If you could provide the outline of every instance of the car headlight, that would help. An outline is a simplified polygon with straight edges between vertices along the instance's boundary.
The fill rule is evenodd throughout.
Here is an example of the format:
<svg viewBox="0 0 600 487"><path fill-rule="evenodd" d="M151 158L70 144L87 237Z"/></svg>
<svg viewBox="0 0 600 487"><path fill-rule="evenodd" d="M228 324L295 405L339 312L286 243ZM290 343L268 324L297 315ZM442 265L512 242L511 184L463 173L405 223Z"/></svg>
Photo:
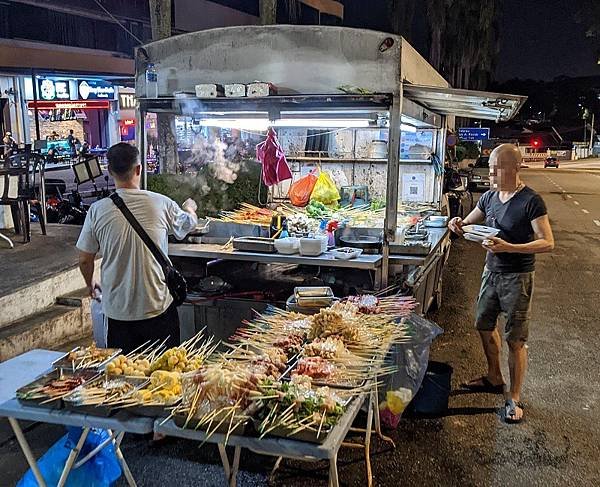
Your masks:
<svg viewBox="0 0 600 487"><path fill-rule="evenodd" d="M482 179L481 176L475 175L473 177L472 175L472 180L476 181L480 181Z"/></svg>

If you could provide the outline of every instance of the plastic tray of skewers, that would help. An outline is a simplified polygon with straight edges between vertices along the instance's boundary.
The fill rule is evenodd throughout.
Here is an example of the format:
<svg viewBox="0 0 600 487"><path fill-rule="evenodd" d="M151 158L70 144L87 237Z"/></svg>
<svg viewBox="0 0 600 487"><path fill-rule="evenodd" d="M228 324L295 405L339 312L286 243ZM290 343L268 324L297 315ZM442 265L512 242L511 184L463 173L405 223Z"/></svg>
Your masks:
<svg viewBox="0 0 600 487"><path fill-rule="evenodd" d="M73 370L88 369L101 370L116 357L121 353L121 349L115 348L100 348L93 344L89 346L80 346L73 349L52 363L53 367L66 370Z"/></svg>
<svg viewBox="0 0 600 487"><path fill-rule="evenodd" d="M31 383L21 388L16 391L16 398L25 405L30 406L44 407L52 409L61 409L64 405L63 398L78 387L97 378L99 375L97 371L92 369L83 369L74 371L62 369L53 369L53 370L39 377Z"/></svg>

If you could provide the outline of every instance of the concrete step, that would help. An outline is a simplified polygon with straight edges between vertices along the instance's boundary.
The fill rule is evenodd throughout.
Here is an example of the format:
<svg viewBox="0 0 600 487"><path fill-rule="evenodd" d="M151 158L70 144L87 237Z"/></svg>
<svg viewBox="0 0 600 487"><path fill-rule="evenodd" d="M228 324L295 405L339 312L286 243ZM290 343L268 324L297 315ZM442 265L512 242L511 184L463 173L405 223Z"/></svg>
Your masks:
<svg viewBox="0 0 600 487"><path fill-rule="evenodd" d="M81 307L90 302L90 298L88 293L87 288L82 288L63 295L56 298L56 304L67 306L77 307Z"/></svg>
<svg viewBox="0 0 600 487"><path fill-rule="evenodd" d="M0 328L0 362L35 348L59 349L61 345L70 342L89 336L91 332L91 320L89 314L89 304L82 301L83 305L78 307L68 306L58 304L24 318L20 319Z"/></svg>

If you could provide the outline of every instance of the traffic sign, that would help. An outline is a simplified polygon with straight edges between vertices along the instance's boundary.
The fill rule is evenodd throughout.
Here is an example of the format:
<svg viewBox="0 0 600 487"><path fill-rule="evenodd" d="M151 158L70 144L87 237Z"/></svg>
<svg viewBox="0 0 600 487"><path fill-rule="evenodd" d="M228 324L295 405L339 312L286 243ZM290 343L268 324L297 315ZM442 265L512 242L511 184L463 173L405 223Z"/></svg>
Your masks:
<svg viewBox="0 0 600 487"><path fill-rule="evenodd" d="M460 139L464 141L473 141L488 140L490 133L490 128L466 127L464 128L458 128L458 134Z"/></svg>

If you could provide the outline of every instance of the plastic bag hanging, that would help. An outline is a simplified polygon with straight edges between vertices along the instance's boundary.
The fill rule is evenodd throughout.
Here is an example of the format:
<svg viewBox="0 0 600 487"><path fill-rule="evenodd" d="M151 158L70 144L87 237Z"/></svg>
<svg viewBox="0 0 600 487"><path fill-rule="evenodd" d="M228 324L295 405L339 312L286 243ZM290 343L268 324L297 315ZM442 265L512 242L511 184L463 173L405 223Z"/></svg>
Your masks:
<svg viewBox="0 0 600 487"><path fill-rule="evenodd" d="M302 207L307 206L310 200L311 195L318 178L315 173L318 169L314 169L307 175L294 182L290 187L288 194L289 198L293 206Z"/></svg>
<svg viewBox="0 0 600 487"><path fill-rule="evenodd" d="M292 179L292 174L286 159L285 154L278 141L276 132L270 127L267 133L267 138L256 146L256 151L257 159L262 163L262 177L263 181L266 186L272 186L289 179Z"/></svg>

